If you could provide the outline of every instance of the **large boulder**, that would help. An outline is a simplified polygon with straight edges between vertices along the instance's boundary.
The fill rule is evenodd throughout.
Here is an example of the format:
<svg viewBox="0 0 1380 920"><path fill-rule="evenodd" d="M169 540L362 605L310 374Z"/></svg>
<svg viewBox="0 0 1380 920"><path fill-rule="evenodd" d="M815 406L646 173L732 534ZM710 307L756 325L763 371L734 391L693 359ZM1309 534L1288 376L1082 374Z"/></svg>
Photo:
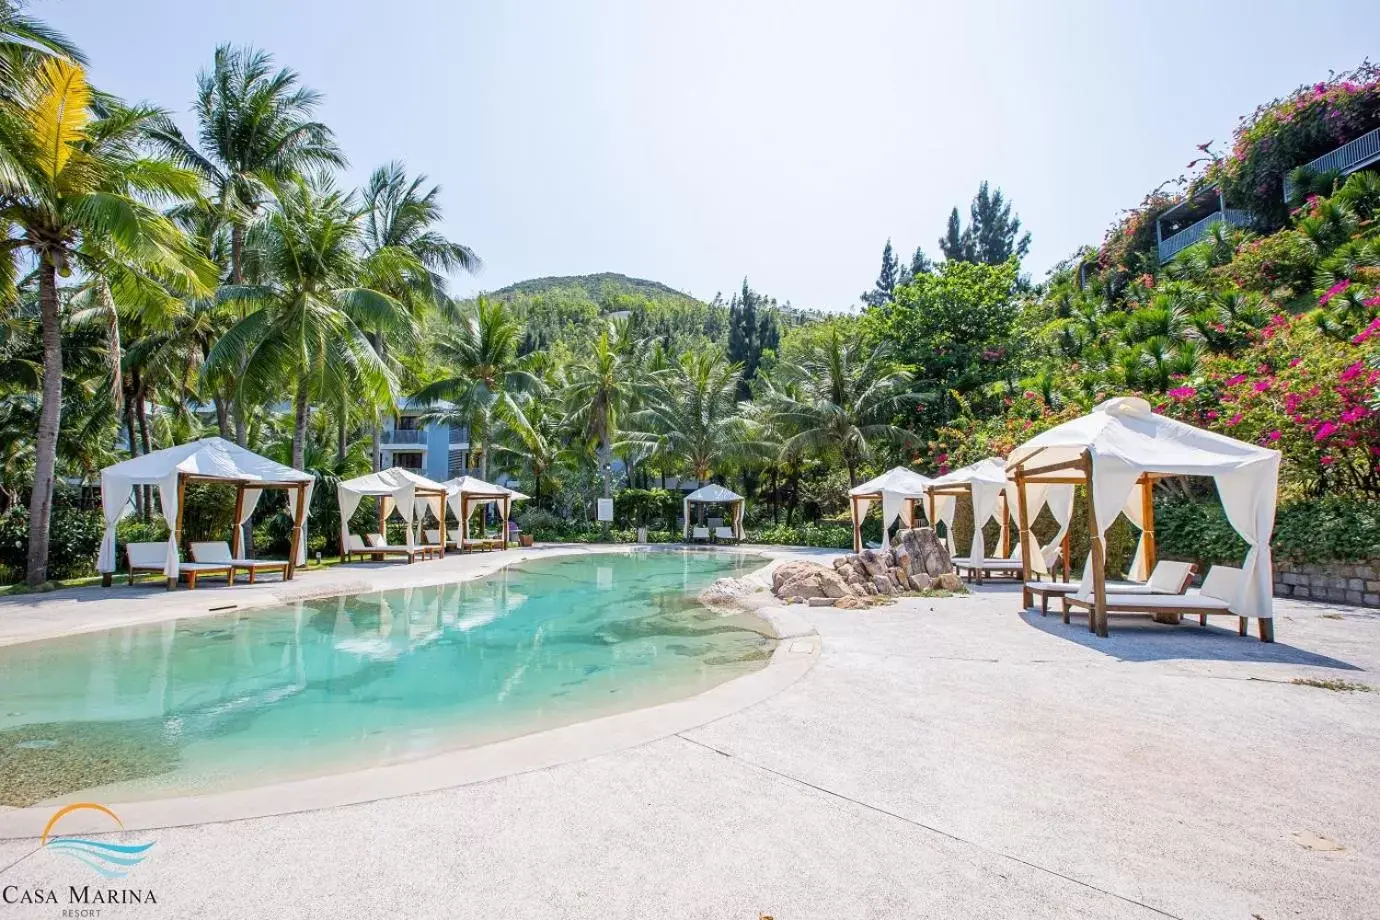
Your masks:
<svg viewBox="0 0 1380 920"><path fill-rule="evenodd" d="M933 578L953 571L953 565L947 549L939 539L932 527L902 529L898 536L899 551L908 557L911 573L923 572Z"/></svg>
<svg viewBox="0 0 1380 920"><path fill-rule="evenodd" d="M737 599L752 593L759 588L746 580L729 577L717 579L700 593L699 600L707 606L725 606L734 604Z"/></svg>
<svg viewBox="0 0 1380 920"><path fill-rule="evenodd" d="M773 584L773 590L781 597L780 587L788 582L811 576L818 569L824 568L816 563L800 561L792 561L783 564L775 569L772 574Z"/></svg>
<svg viewBox="0 0 1380 920"><path fill-rule="evenodd" d="M840 598L851 593L847 582L836 572L825 570L818 575L819 585L825 596L832 598Z"/></svg>
<svg viewBox="0 0 1380 920"><path fill-rule="evenodd" d="M917 591L924 591L928 589L932 586L932 578L926 572L916 572L911 574L910 581L913 589Z"/></svg>
<svg viewBox="0 0 1380 920"><path fill-rule="evenodd" d="M866 549L856 557L868 574L875 577L886 575L888 567L883 555L872 549Z"/></svg>
<svg viewBox="0 0 1380 920"><path fill-rule="evenodd" d="M960 591L963 587L958 575L952 572L947 572L941 574L934 579L933 586L939 589L950 591Z"/></svg>
<svg viewBox="0 0 1380 920"><path fill-rule="evenodd" d="M773 592L779 598L825 598L834 599L846 596L863 594L863 590L855 580L847 579L838 571L831 567L811 562L789 562L777 568L773 573ZM850 567L845 566L844 570L852 571Z"/></svg>
<svg viewBox="0 0 1380 920"><path fill-rule="evenodd" d="M824 592L817 579L811 576L806 576L793 579L782 584L776 592L779 597L793 597L808 598L825 596Z"/></svg>

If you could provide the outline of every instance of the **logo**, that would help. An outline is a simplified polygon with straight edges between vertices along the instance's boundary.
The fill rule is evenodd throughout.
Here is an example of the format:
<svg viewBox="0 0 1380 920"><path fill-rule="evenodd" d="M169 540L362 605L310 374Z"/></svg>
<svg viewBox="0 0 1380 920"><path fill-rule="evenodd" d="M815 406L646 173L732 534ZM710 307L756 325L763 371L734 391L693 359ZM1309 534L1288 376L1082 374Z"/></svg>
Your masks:
<svg viewBox="0 0 1380 920"><path fill-rule="evenodd" d="M47 823L40 838L42 847L69 857L84 864L106 879L123 878L136 866L145 859L145 853L153 846L154 842L139 844L120 844L88 839L82 837L53 835L53 831L61 819L75 812L86 810L92 810L107 816L123 831L123 824L114 811L103 805L92 803L73 803L60 808Z"/></svg>

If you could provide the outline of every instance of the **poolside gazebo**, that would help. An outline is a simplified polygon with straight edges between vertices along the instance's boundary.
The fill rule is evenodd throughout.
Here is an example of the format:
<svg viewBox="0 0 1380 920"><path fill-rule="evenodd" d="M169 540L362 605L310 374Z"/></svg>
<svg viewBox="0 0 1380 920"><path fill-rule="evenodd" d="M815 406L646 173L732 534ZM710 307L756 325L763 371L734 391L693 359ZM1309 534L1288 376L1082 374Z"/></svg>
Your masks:
<svg viewBox="0 0 1380 920"><path fill-rule="evenodd" d="M944 521L946 528L946 541L951 555L956 554L957 548L953 533L953 524L959 495L970 495L973 507L974 533L966 560L979 567L985 560L985 544L982 531L987 522L996 517L1001 528L998 540L999 558L1006 559L1010 553L1005 463L1000 457L990 457L939 477L931 482L925 491L929 504L929 517L931 521Z"/></svg>
<svg viewBox="0 0 1380 920"><path fill-rule="evenodd" d="M898 517L907 527L913 526L915 505L925 497L925 490L935 481L904 466L897 466L878 476L851 489L849 493L853 528L853 546L855 554L862 551L861 525L872 502L880 501L882 506L883 536Z"/></svg>
<svg viewBox="0 0 1380 920"><path fill-rule="evenodd" d="M1099 636L1107 636L1105 532L1122 511L1143 531L1132 576L1147 574L1155 562L1154 526L1152 492L1155 480L1172 476L1212 476L1228 521L1249 546L1230 611L1242 618L1257 617L1261 641L1273 641L1271 539L1278 488L1279 452L1208 431L1153 413L1147 401L1133 397L1107 400L1087 415L1050 429L1016 448L1009 456L1006 467L1015 488L1022 542L1031 545L1029 503L1040 485L1083 485L1088 493L1089 560L1079 593L1087 592L1092 624Z"/></svg>
<svg viewBox="0 0 1380 920"><path fill-rule="evenodd" d="M507 525L513 501L528 497L503 486L490 483L472 476L463 476L450 479L443 484L446 490L448 503L460 524L460 536L459 545L463 548L469 539L469 518L476 506L492 502L497 504L501 521L501 548L508 549L508 530Z"/></svg>
<svg viewBox="0 0 1380 920"><path fill-rule="evenodd" d="M395 509L406 524L406 546L416 546L413 521L420 522L428 508L441 524L441 552L444 556L445 538L444 504L447 494L445 486L408 469L396 467L342 481L337 486L340 515L342 558L349 562L349 520L364 497L376 497L379 501L380 528Z"/></svg>
<svg viewBox="0 0 1380 920"><path fill-rule="evenodd" d="M707 504L729 504L730 508L733 534L736 540L742 540L742 526L745 504L743 497L721 485L711 483L685 496L683 503L683 512L685 523L684 539L689 539L691 532L690 507L692 503Z"/></svg>
<svg viewBox="0 0 1380 920"><path fill-rule="evenodd" d="M116 525L129 506L134 486L157 486L163 513L170 530L164 572L172 586L179 576L185 490L188 482L219 482L236 487L232 556L242 556L242 525L250 518L264 489L286 489L293 522L290 557L283 578L292 579L296 567L306 565L306 518L315 479L312 474L283 465L219 437L209 437L141 455L106 467L101 474L102 506L106 525L97 561L103 584L109 586L116 567Z"/></svg>

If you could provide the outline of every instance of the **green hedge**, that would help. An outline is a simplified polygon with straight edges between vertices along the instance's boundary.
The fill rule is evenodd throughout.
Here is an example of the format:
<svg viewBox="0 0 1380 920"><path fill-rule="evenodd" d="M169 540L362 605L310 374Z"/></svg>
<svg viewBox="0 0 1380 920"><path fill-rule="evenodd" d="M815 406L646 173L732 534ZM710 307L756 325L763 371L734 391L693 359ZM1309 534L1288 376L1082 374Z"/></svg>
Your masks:
<svg viewBox="0 0 1380 920"><path fill-rule="evenodd" d="M745 534L745 542L773 545L786 545L829 548L852 549L852 527L827 523L821 524L807 523L796 525L772 525L748 530Z"/></svg>
<svg viewBox="0 0 1380 920"><path fill-rule="evenodd" d="M1358 562L1380 558L1380 503L1335 497L1325 497L1283 504L1277 510L1272 547L1277 560L1299 563ZM1245 557L1246 545L1229 524L1219 502L1196 503L1179 501L1156 503L1156 530L1159 553L1162 557L1196 561L1202 567L1216 563L1237 564Z"/></svg>

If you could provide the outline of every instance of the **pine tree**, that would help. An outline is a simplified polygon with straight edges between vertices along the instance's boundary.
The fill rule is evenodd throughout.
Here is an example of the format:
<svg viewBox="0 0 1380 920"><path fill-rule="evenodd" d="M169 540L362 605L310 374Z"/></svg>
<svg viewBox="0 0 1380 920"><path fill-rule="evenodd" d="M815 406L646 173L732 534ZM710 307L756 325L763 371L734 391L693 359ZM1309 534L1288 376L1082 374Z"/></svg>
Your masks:
<svg viewBox="0 0 1380 920"><path fill-rule="evenodd" d="M771 299L753 290L745 277L740 293L733 296L729 306L728 356L730 361L743 365L737 387L736 399L741 401L751 397L750 383L756 377L764 348L775 348L779 341L779 330L773 308L776 304Z"/></svg>
<svg viewBox="0 0 1380 920"><path fill-rule="evenodd" d="M869 306L880 306L892 301L897 283L903 283L901 268L893 250L891 242L889 238L884 247L880 272L872 290L865 292L861 295L861 301Z"/></svg>
<svg viewBox="0 0 1380 920"><path fill-rule="evenodd" d="M954 207L950 214L945 235L939 239L939 247L948 261L975 261L973 249L971 233L962 228L958 208Z"/></svg>
<svg viewBox="0 0 1380 920"><path fill-rule="evenodd" d="M917 247L913 254L909 268L909 276L912 278L919 275L928 274L933 270L933 264L924 252L922 247Z"/></svg>
<svg viewBox="0 0 1380 920"><path fill-rule="evenodd" d="M1002 264L1014 256L1019 261L1028 253L1031 237L1030 232L1021 233L1021 219L1012 215L1010 202L1006 201L1000 189L992 192L988 183L984 179L970 206L970 224L962 228L958 208L952 209L945 236L940 239L940 246L947 260L997 264Z"/></svg>

